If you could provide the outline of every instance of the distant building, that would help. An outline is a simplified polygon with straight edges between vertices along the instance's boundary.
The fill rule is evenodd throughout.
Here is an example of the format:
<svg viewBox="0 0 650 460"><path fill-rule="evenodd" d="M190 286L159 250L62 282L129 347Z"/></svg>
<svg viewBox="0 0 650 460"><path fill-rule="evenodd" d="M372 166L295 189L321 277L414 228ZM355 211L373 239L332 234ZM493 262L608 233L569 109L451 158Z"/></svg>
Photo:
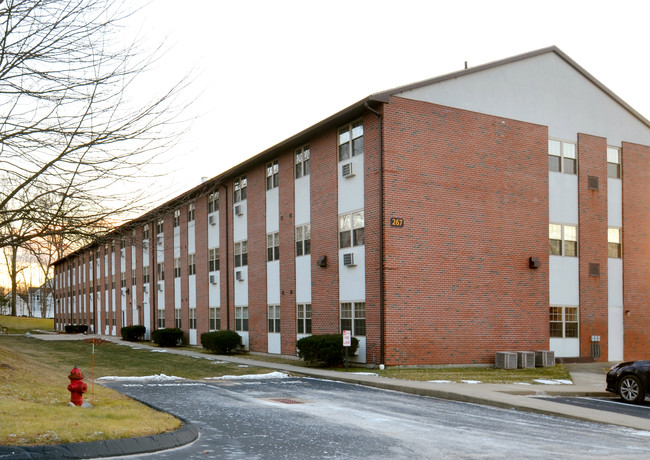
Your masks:
<svg viewBox="0 0 650 460"><path fill-rule="evenodd" d="M54 318L54 302L53 281L51 280L37 288L33 287L28 288L28 293L17 294L16 299L16 316L22 316L40 318ZM10 315L12 311L11 305L12 293L10 292L4 296L5 301L0 307L0 314L5 315Z"/></svg>
<svg viewBox="0 0 650 460"><path fill-rule="evenodd" d="M148 329L182 327L190 344L198 344L203 331L236 329L249 351L296 355L296 340L310 334L336 333L349 329L361 342L356 362L393 365L492 364L497 350L554 350L558 357L612 360L647 358L650 347L650 212L650 123L556 47L551 47L369 96L115 230L108 238L91 244L56 262L56 326L60 331L67 323L87 323L98 333L117 335L122 325L143 324Z"/></svg>

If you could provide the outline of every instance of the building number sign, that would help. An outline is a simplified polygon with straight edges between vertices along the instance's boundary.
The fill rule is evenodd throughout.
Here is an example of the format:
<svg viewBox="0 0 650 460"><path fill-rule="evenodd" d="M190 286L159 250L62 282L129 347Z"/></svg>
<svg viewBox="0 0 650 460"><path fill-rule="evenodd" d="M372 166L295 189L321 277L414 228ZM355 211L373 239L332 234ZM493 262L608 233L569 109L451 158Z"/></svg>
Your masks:
<svg viewBox="0 0 650 460"><path fill-rule="evenodd" d="M402 218L391 217L390 219L390 223L391 227L398 227L400 228L404 226L404 219Z"/></svg>

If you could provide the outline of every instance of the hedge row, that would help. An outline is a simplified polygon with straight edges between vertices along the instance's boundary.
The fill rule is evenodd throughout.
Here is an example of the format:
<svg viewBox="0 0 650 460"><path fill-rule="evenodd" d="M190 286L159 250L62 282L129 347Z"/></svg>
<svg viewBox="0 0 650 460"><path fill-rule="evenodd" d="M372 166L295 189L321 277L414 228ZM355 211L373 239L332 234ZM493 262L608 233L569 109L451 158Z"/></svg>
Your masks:
<svg viewBox="0 0 650 460"><path fill-rule="evenodd" d="M235 350L241 346L241 337L237 332L229 330L222 330L218 331L201 334L201 343L204 348L214 353L223 354L227 354Z"/></svg>
<svg viewBox="0 0 650 460"><path fill-rule="evenodd" d="M121 335L123 340L128 341L135 342L143 340L145 336L146 330L145 326L141 325L136 325L132 326L121 327Z"/></svg>
<svg viewBox="0 0 650 460"><path fill-rule="evenodd" d="M75 324L73 325L65 325L64 329L66 333L70 334L83 333L87 333L88 329L88 325Z"/></svg>
<svg viewBox="0 0 650 460"><path fill-rule="evenodd" d="M164 347L174 347L178 345L182 344L184 333L180 328L166 328L152 331L151 336L152 340L159 346Z"/></svg>
<svg viewBox="0 0 650 460"><path fill-rule="evenodd" d="M314 364L323 365L327 367L339 365L343 363L345 358L345 348L343 345L343 339L342 334L328 334L324 335L313 335L297 340L298 356L306 362ZM348 350L349 356L353 356L356 352L358 348L359 342L356 337L351 337L351 345Z"/></svg>

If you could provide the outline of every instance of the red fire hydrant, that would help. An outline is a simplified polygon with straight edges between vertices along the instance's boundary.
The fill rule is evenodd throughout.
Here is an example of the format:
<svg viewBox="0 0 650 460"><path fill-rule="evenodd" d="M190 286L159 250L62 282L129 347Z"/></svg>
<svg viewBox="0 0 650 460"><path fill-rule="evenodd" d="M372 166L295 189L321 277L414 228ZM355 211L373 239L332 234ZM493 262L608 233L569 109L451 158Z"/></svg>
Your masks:
<svg viewBox="0 0 650 460"><path fill-rule="evenodd" d="M71 392L71 403L77 406L81 406L83 403L83 395L87 390L87 385L81 381L85 378L84 377L79 369L75 366L71 371L68 377L71 382L67 390Z"/></svg>

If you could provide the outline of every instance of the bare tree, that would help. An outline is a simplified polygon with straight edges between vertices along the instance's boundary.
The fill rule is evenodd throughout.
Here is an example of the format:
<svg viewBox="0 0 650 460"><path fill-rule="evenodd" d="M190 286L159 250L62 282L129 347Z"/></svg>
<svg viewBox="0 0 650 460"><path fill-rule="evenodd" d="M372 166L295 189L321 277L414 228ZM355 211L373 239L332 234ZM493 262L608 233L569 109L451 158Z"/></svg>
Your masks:
<svg viewBox="0 0 650 460"><path fill-rule="evenodd" d="M175 104L177 93L186 85L183 81L142 105L141 94L136 104L130 97L138 78L146 71L157 51L145 53L134 44L124 48L121 24L132 13L124 8L126 4L109 0L0 0L0 247L23 248L31 241L48 242L52 237L61 241L81 242L109 230L142 203L142 194L134 182L146 175L146 168L169 146L172 138L170 125L177 123L182 108Z"/></svg>

